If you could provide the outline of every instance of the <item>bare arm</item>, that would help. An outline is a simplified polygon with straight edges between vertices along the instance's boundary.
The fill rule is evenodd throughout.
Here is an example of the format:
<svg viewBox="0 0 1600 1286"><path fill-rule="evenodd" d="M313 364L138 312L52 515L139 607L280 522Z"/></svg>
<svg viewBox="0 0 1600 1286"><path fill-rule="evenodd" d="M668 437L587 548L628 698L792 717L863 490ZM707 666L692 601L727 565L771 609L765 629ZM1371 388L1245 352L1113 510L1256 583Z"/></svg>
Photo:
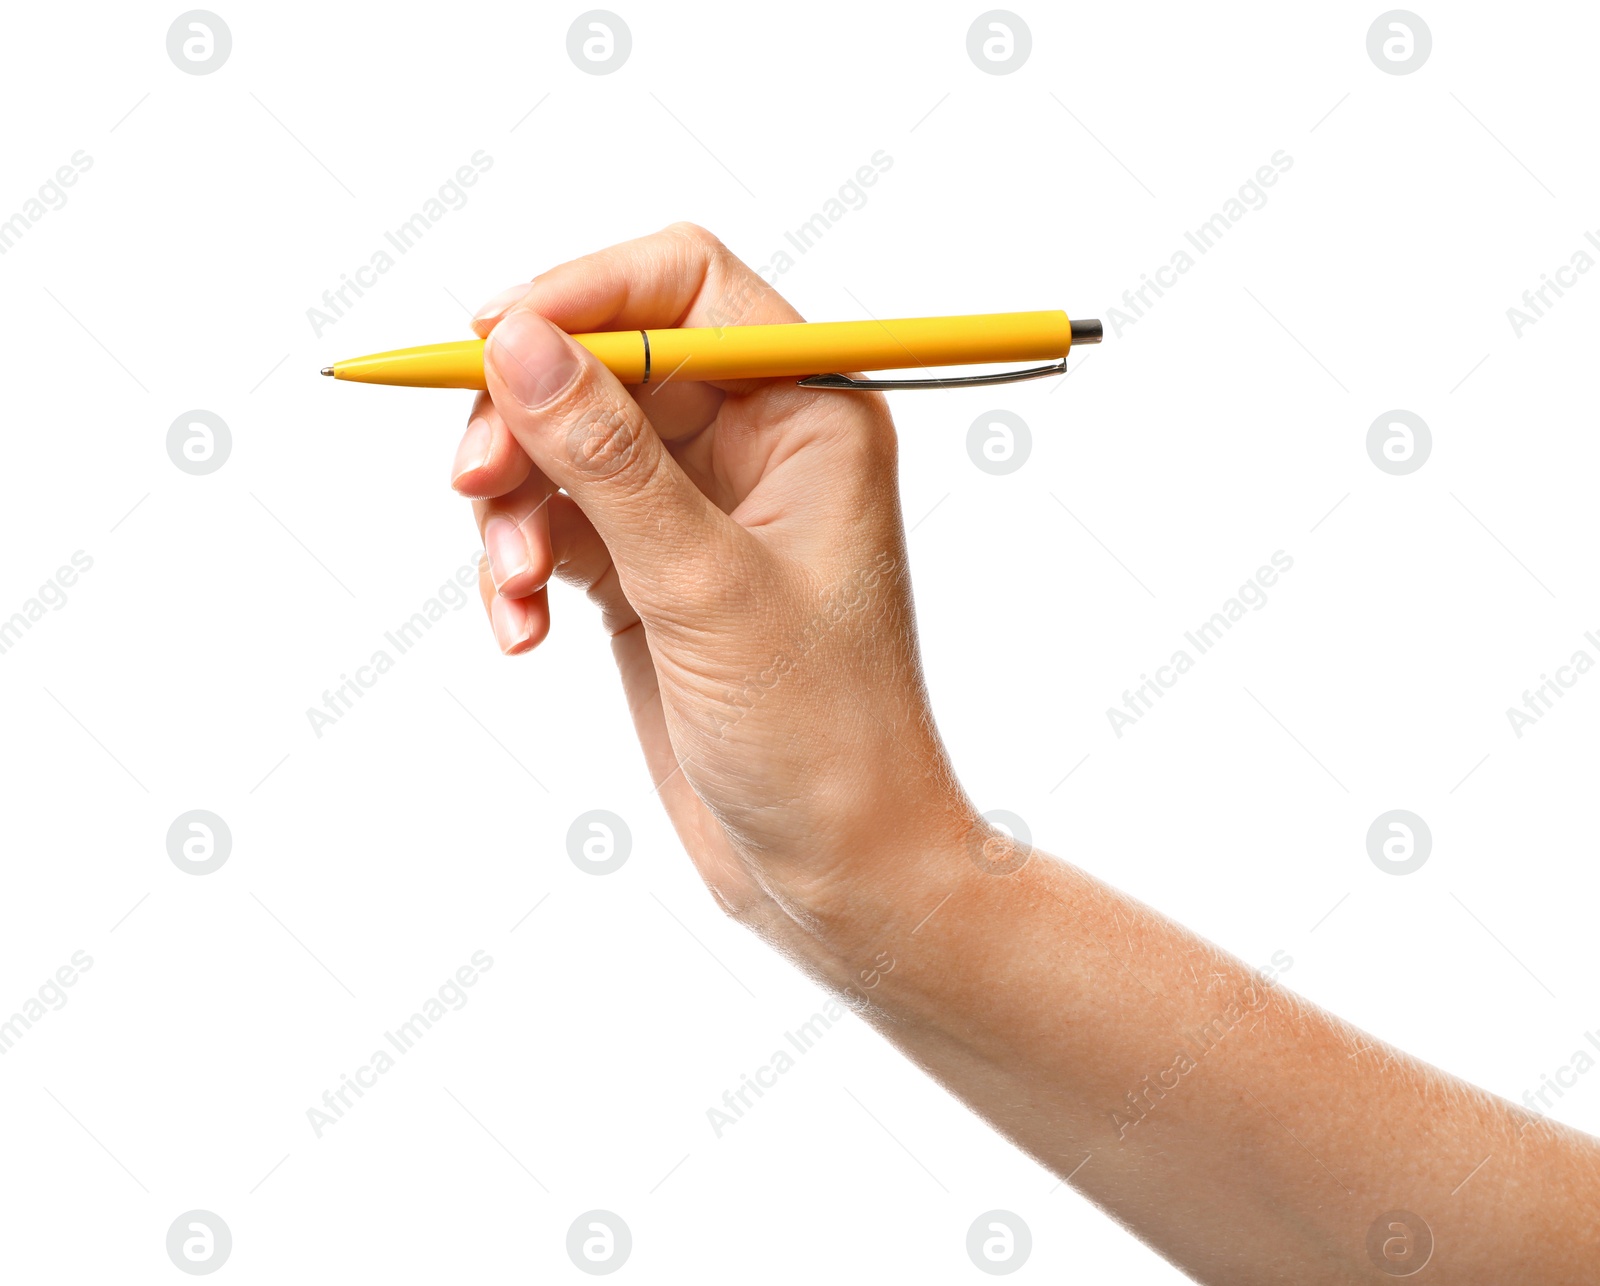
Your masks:
<svg viewBox="0 0 1600 1286"><path fill-rule="evenodd" d="M1418 1270L1458 1284L1592 1282L1600 1245L1600 1148L1358 1033L1257 975L1196 936L1078 870L989 831L955 782L922 686L897 488L895 430L881 398L796 389L791 383L671 384L628 391L560 331L795 322L799 314L707 233L682 225L559 267L505 294L480 315L490 393L480 398L453 471L456 488L472 497L489 556L480 587L502 652L533 649L550 629L549 577L580 584L601 608L649 768L685 848L720 905L829 985L993 1125L1200 1281L1229 1283L1374 1281Z"/></svg>
<svg viewBox="0 0 1600 1286"><path fill-rule="evenodd" d="M1344 1283L1431 1270L1424 1279L1476 1284L1593 1282L1600 1243L1600 1147L1589 1137L1551 1124L1367 1036L1283 989L1186 930L1071 866L990 835L990 874L970 859L982 844L956 842L915 881L878 881L841 899L806 958L832 984L867 1003L862 1012L900 1048L1024 1149L1201 1282Z"/></svg>

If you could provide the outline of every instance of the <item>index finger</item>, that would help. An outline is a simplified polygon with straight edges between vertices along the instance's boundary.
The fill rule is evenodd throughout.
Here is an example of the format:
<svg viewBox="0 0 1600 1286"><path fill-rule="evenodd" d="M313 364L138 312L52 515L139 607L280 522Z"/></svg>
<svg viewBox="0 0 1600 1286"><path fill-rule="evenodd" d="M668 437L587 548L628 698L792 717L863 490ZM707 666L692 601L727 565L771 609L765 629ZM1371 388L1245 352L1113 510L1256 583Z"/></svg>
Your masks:
<svg viewBox="0 0 1600 1286"><path fill-rule="evenodd" d="M595 331L774 324L804 320L782 296L711 233L691 223L676 223L661 231L568 262L539 275L521 291L506 291L472 321L473 330L483 337L520 301L569 334Z"/></svg>

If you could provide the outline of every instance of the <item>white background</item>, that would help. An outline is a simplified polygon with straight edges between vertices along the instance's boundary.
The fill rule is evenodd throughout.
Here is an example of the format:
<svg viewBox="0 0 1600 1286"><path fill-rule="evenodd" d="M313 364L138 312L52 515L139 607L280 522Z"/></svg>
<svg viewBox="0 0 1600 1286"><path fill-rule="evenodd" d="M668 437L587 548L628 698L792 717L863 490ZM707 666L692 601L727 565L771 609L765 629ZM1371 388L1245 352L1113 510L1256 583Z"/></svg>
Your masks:
<svg viewBox="0 0 1600 1286"><path fill-rule="evenodd" d="M1021 6L1034 47L1013 75L980 72L965 47L981 4L623 5L633 53L613 75L584 74L565 48L578 5L216 3L234 44L220 71L185 75L165 52L177 4L13 7L0 48L1 220L82 149L93 166L0 260L7 468L0 472L0 617L17 610L79 549L94 565L0 660L7 826L0 1015L20 1006L79 949L94 965L0 1060L4 1274L15 1281L176 1281L165 1230L185 1210L216 1211L235 1239L219 1280L576 1281L565 1230L594 1207L627 1220L633 1280L984 1280L963 1248L976 1214L1013 1210L1034 1233L1022 1280L1172 1282L1179 1276L847 1017L720 1139L705 1114L823 1002L817 989L712 907L653 800L596 616L579 594L553 589L553 636L532 658L502 660L475 601L448 616L320 739L305 713L472 557L476 531L446 478L471 395L332 385L316 368L360 352L465 335L465 308L555 262L689 217L762 265L880 148L891 169L777 284L813 320L1056 307L1104 318L1281 148L1293 167L1145 316L1075 359L1066 381L895 399L920 629L937 715L972 797L1024 817L1037 840L1258 964L1287 951L1286 984L1378 1035L1516 1101L1570 1059L1600 1018L1595 972L1594 676L1518 739L1504 713L1597 629L1593 360L1600 273L1589 274L1518 339L1505 314L1600 229L1593 151L1595 9L1582 5L1427 6L1433 54L1409 76L1379 71L1365 45L1381 5ZM1248 618L1119 740L1105 713L1280 548L1295 565ZM495 965L424 1041L318 1140L305 1114L479 948ZM306 315L480 148L494 163L455 209L320 338ZM1376 870L1364 843L1372 819L1400 807L1427 819L1434 850L1415 875ZM626 818L633 852L619 872L596 878L567 858L567 826L592 807ZM1367 458L1368 425L1394 407L1426 420L1434 450L1420 471L1390 477ZM197 807L225 818L234 846L220 871L196 878L167 858L169 823ZM1024 417L1034 445L1022 469L991 477L967 457L968 425L996 407ZM186 475L166 455L168 425L202 407L231 427L231 456L210 476ZM1600 1130L1600 1070L1555 1104L1559 1119Z"/></svg>

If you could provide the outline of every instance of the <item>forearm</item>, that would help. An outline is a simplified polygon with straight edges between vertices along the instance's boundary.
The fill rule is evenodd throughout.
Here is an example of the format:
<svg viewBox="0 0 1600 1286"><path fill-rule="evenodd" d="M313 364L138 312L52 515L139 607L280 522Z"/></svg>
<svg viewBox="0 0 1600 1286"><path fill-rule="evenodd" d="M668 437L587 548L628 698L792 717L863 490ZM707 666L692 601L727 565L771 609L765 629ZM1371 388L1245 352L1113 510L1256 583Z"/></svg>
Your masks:
<svg viewBox="0 0 1600 1286"><path fill-rule="evenodd" d="M1010 1138L1202 1282L1382 1280L1368 1252L1369 1230L1389 1211L1410 1211L1431 1229L1433 1271L1456 1283L1590 1281L1600 1241L1591 1219L1600 1185L1600 1153L1591 1139L1532 1119L1480 1090L1386 1047L1265 980L1200 938L1064 863L1036 852L1017 870L1007 841L955 837L902 862L871 864L807 935L807 962L903 1050ZM1377 1243L1406 1234L1382 1224Z"/></svg>

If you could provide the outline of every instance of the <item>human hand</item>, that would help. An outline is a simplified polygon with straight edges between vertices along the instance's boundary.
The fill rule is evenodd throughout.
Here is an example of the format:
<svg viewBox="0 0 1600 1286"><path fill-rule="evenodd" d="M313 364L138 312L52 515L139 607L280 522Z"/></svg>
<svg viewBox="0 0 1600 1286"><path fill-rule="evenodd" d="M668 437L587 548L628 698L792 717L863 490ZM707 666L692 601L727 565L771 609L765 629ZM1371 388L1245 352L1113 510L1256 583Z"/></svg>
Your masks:
<svg viewBox="0 0 1600 1286"><path fill-rule="evenodd" d="M865 880L902 878L975 824L932 724L917 651L897 485L895 431L882 396L803 389L788 380L694 383L670 378L628 388L563 332L781 323L803 320L788 303L704 229L680 223L657 234L575 260L497 296L473 321L485 344L488 393L479 396L453 468L455 489L471 497L488 556L479 584L500 648L510 655L536 648L551 627L547 582L552 574L584 588L601 609L648 766L681 839L712 892L731 913L780 938L813 931Z"/></svg>

